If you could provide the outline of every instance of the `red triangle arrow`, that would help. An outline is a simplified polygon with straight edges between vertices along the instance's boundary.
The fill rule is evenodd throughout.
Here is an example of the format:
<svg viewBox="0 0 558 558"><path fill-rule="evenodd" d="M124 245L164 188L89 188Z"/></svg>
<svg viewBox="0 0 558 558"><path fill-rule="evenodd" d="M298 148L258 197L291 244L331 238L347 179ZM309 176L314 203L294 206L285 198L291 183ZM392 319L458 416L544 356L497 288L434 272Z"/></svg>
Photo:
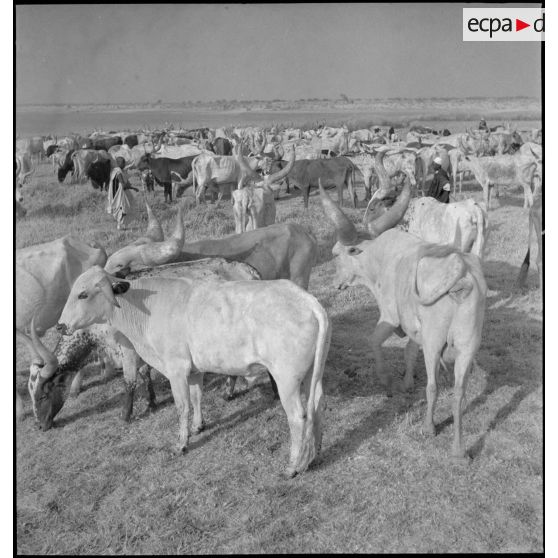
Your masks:
<svg viewBox="0 0 558 558"><path fill-rule="evenodd" d="M524 29L531 26L527 23L521 20L516 18L516 32Z"/></svg>

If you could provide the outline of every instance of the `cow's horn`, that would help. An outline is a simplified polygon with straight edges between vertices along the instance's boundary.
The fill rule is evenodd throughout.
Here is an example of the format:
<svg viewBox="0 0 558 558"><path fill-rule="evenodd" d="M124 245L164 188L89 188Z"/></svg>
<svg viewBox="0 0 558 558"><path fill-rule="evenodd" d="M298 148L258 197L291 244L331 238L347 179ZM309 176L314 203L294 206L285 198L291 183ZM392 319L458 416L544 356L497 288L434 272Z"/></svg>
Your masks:
<svg viewBox="0 0 558 558"><path fill-rule="evenodd" d="M243 175L244 175L244 178L249 177L255 177L259 178L259 176L256 172L251 169L243 155L242 155L240 147L237 148L235 147L233 154L239 165Z"/></svg>
<svg viewBox="0 0 558 558"><path fill-rule="evenodd" d="M356 244L358 237L358 233L354 225L329 196L326 192L321 183L321 179L318 179L320 198L324 212L336 229L338 241L342 244L348 246Z"/></svg>
<svg viewBox="0 0 558 558"><path fill-rule="evenodd" d="M375 220L367 224L368 231L373 238L375 238L393 227L400 222L406 211L410 200L411 192L409 183L406 180L403 189L396 201L390 209Z"/></svg>
<svg viewBox="0 0 558 558"><path fill-rule="evenodd" d="M182 247L184 242L184 235L183 212L183 204L180 204L177 214L176 219L175 229L172 236L180 245L178 252L182 251Z"/></svg>
<svg viewBox="0 0 558 558"><path fill-rule="evenodd" d="M35 328L35 316L32 317L30 328L31 338L35 351L41 360L41 365L45 365L41 368L40 374L41 378L46 380L54 375L58 368L59 363L55 355L44 346L40 340Z"/></svg>
<svg viewBox="0 0 558 558"><path fill-rule="evenodd" d="M291 153L290 159L285 167L272 175L268 175L261 184L270 185L282 181L289 173L292 169L294 165L296 156L294 148Z"/></svg>
<svg viewBox="0 0 558 558"><path fill-rule="evenodd" d="M159 242L164 240L164 236L163 231L161 225L155 216L146 200L145 202L147 210L148 220L148 225L146 233L146 236L154 242Z"/></svg>

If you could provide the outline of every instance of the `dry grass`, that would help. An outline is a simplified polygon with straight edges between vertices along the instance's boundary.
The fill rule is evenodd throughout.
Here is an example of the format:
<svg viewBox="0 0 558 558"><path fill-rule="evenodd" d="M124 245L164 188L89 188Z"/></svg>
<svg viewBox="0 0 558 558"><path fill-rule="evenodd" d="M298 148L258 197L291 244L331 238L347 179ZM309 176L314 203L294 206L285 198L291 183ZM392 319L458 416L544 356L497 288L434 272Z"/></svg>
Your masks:
<svg viewBox="0 0 558 558"><path fill-rule="evenodd" d="M313 195L307 213L299 196L278 202L278 221L297 221L312 230L320 242L320 258L309 285L333 320L333 339L325 371L326 414L323 452L307 473L289 482L277 477L287 461L288 427L281 405L274 402L266 379L250 391L242 389L231 403L221 400L222 376L206 375L203 407L208 429L193 440L189 454L179 458L170 453L177 436L177 418L168 382L161 376L156 376L157 412L124 425L118 416L122 387L121 376L103 384L92 366L82 394L64 407L53 430L43 433L35 428L26 396L27 417L17 428L17 553L129 554L334 552L542 552L542 471L541 300L534 271L529 276L530 291L518 294L512 287L526 249L527 219L520 192L509 192L490 215L490 234L484 268L490 290L482 344L468 388L468 405L464 420L464 441L474 460L467 469L450 462L452 377L443 376L436 416L438 436L431 440L420 435L424 411L425 365L419 361L417 387L411 396L387 399L373 374L369 337L379 314L371 294L362 287L337 292L330 286L334 267L330 250L334 238ZM31 185L24 188L29 215L17 224L17 247L58 238L67 232L103 243L109 252L137 235L137 231L116 232L113 219L104 212L104 197L86 185L56 185L48 165L42 165ZM188 239L229 234L234 228L231 206L224 202L220 208L210 207L189 211L185 221ZM386 360L395 375L403 375L402 339L390 339L385 348ZM168 232L172 228L175 207L166 208L159 188L154 209ZM17 388L25 393L27 354L17 350ZM358 223L364 209L347 211ZM468 184L473 196L480 200L480 187Z"/></svg>

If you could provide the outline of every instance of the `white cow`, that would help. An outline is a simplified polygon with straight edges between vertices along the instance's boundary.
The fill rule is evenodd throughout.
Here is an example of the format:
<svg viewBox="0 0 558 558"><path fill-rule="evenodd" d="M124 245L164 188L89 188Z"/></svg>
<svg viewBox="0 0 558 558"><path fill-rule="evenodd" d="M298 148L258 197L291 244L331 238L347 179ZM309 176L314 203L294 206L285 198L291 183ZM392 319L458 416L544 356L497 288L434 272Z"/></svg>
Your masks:
<svg viewBox="0 0 558 558"><path fill-rule="evenodd" d="M193 431L198 432L202 428L201 397L203 374L208 372L246 376L249 371L266 367L276 381L280 398L288 419L291 435L290 461L285 474L291 477L306 470L321 448L322 378L330 341L331 328L327 314L316 298L288 280L264 281L200 282L183 278L147 278L134 281L118 281L97 265L76 280L60 318L61 327L69 333L96 323L109 323L129 340L144 361L162 372L169 379L179 417L179 452L186 452L190 435L190 397L193 403ZM303 385L307 396L306 410L302 405L301 393Z"/></svg>

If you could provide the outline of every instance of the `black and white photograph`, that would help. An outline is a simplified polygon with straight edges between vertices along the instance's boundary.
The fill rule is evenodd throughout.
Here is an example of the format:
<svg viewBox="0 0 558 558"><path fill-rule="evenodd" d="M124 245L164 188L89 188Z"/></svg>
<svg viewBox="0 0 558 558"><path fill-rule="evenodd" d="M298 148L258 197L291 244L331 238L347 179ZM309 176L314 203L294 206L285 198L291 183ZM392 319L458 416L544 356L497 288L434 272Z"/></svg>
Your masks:
<svg viewBox="0 0 558 558"><path fill-rule="evenodd" d="M542 3L336 3L245 4L13 4L14 263L13 304L14 552L20 555L411 553L541 553L545 551L544 478L544 373L544 114L545 9Z"/></svg>

